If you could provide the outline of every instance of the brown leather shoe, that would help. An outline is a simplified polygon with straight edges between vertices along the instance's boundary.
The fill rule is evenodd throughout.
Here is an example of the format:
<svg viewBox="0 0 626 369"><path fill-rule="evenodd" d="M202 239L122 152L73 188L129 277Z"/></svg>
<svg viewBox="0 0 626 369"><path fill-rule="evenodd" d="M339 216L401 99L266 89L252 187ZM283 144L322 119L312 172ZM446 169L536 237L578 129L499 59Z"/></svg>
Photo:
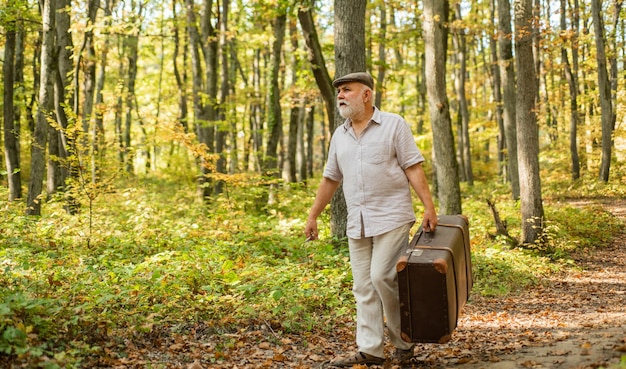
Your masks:
<svg viewBox="0 0 626 369"><path fill-rule="evenodd" d="M357 353L350 355L336 358L328 364L337 367L349 367L357 364L366 365L381 365L385 363L385 358L378 357L361 352L357 352Z"/></svg>

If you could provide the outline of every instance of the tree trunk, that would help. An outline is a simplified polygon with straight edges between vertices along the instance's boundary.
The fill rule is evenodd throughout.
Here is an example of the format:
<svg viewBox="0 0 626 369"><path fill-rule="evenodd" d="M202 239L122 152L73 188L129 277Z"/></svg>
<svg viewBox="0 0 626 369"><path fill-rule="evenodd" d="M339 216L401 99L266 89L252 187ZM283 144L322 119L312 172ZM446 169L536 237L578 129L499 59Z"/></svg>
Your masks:
<svg viewBox="0 0 626 369"><path fill-rule="evenodd" d="M4 125L3 129L4 137L4 149L9 189L8 201L13 201L22 197L20 165L19 138L19 132L16 128L15 121L14 88L14 75L17 26L16 22L9 22L5 27L4 61L3 66L4 97L3 101Z"/></svg>
<svg viewBox="0 0 626 369"><path fill-rule="evenodd" d="M520 184L522 227L522 244L532 244L538 241L543 231L544 214L542 201L539 165L539 145L537 119L535 114L537 91L537 83L533 53L533 40L534 32L532 16L532 0L515 0L515 50L518 74L525 77L518 79L517 89L518 93L516 109L517 115L517 138Z"/></svg>
<svg viewBox="0 0 626 369"><path fill-rule="evenodd" d="M380 33L378 39L378 57L377 72L376 83L375 106L380 109L382 106L382 99L384 92L384 86L386 67L386 38L387 22L386 9L387 5L384 1L379 3L380 13Z"/></svg>
<svg viewBox="0 0 626 369"><path fill-rule="evenodd" d="M21 89L25 86L25 79L24 75L25 69L25 46L26 32L23 23L19 22L17 26L16 33L15 63L14 66L14 86ZM21 130L22 108L18 107L17 109L14 109L14 126L18 139L20 136ZM32 119L32 110L30 108L25 115L28 120ZM19 138L17 141L17 152L21 155L21 144ZM35 88L34 86L31 95L34 95ZM23 99L26 100L27 94L24 94ZM29 105L25 100L24 105ZM20 165L21 167L21 159L19 159ZM20 194L22 193L22 189L20 189Z"/></svg>
<svg viewBox="0 0 626 369"><path fill-rule="evenodd" d="M96 184L99 180L99 169L105 156L105 133L103 120L104 112L104 97L103 93L106 75L109 47L110 49L110 39L108 36L104 42L99 59L100 63L95 91L95 107L96 107L94 123L92 127L92 138L93 140L91 156L92 164L92 182ZM105 0L104 12L106 17L105 20L105 25L110 27L111 21L110 17L111 13L111 0Z"/></svg>
<svg viewBox="0 0 626 369"><path fill-rule="evenodd" d="M125 101L125 108L123 132L123 146L125 150L125 169L127 173L132 174L134 171L134 155L131 147L132 125L132 113L134 109L134 96L137 68L138 46L138 37L135 35L131 35L126 38L125 42L128 48L128 53L127 57L128 67L126 79L127 89L124 101Z"/></svg>
<svg viewBox="0 0 626 369"><path fill-rule="evenodd" d="M365 19L367 0L334 0L335 15L334 13L335 64L336 78L350 73L366 71L365 36ZM346 238L347 220L347 206L341 184L332 199L330 207L331 213L330 227L332 238L341 239ZM331 124L329 128L331 133L345 121L335 109L335 117L329 117Z"/></svg>
<svg viewBox="0 0 626 369"><path fill-rule="evenodd" d="M300 8L298 12L298 16L304 37L308 50L308 59L311 64L312 71L321 95L325 105L326 112L328 119L332 122L335 116L335 106L336 106L334 89L332 85L332 80L327 70L322 50L314 24L312 10L312 6L305 8Z"/></svg>
<svg viewBox="0 0 626 369"><path fill-rule="evenodd" d="M196 19L196 13L193 0L186 0L187 10L188 28L192 58L193 98L196 134L200 144L204 144L206 152L200 153L199 161L201 174L198 179L200 196L206 201L210 198L213 189L209 175L214 170L211 155L214 151L216 108L214 103L217 99L217 71L218 49L218 39L212 23L212 14L213 0L207 0L204 5L200 25L202 37L200 35ZM202 56L204 56L205 71L202 68Z"/></svg>
<svg viewBox="0 0 626 369"><path fill-rule="evenodd" d="M446 92L446 82L445 77L447 42L447 24L449 12L449 4L447 0L425 0L424 5L424 38L425 50L426 82L431 122L433 134L433 151L435 159L435 166L440 210L440 214L462 214L462 209L458 169L458 165L455 154L455 144L452 130L448 99Z"/></svg>
<svg viewBox="0 0 626 369"><path fill-rule="evenodd" d="M620 23L623 1L624 0L615 0L614 3L612 28L607 41L610 45L609 49L613 50L608 55L608 62L610 66L610 77L611 89L612 113L612 130L614 130L616 119L617 96L619 81L618 50L620 50L622 41L618 39L618 31L620 28Z"/></svg>
<svg viewBox="0 0 626 369"><path fill-rule="evenodd" d="M459 137L460 147L460 151L463 165L461 167L465 181L471 186L473 185L473 179L470 138L469 131L469 123L470 117L466 93L465 94L467 72L466 35L463 29L456 29L454 37L458 66L457 77L455 80L455 87L459 104L460 126ZM455 18L458 23L462 24L460 4L455 4Z"/></svg>
<svg viewBox="0 0 626 369"><path fill-rule="evenodd" d="M219 41L221 53L221 74L220 103L218 109L218 121L222 122L216 130L216 147L215 154L218 155L216 163L216 173L227 174L225 150L226 140L230 126L226 124L226 107L230 92L229 57L230 46L227 39L228 29L228 20L230 0L222 0L222 7L219 22ZM220 194L223 192L224 182L221 178L214 183L213 194Z"/></svg>
<svg viewBox="0 0 626 369"><path fill-rule="evenodd" d="M185 133L187 133L189 129L187 119L188 115L187 98L186 94L187 68L182 68L182 74L178 66L178 55L181 49L180 45L181 41L178 25L177 27L173 27L174 41L174 50L172 60L173 70L178 90L180 94L178 101L179 112L178 115L177 120ZM172 1L172 10L173 18L177 20L176 5L176 1ZM183 50L183 66L187 66L187 52Z"/></svg>
<svg viewBox="0 0 626 369"><path fill-rule="evenodd" d="M602 143L602 155L599 176L600 180L608 183L610 169L613 141L612 135L615 123L611 98L611 86L607 69L604 34L604 24L602 16L600 0L592 0L591 3L595 36L598 86L601 111Z"/></svg>
<svg viewBox="0 0 626 369"><path fill-rule="evenodd" d="M41 53L41 63L39 89L39 103L37 111L36 121L31 149L31 164L26 213L28 215L41 215L41 198L43 186L43 182L46 169L46 160L45 162L47 138L49 126L47 119L52 112L54 103L53 96L54 72L55 24L55 12L52 0L44 0L42 6L42 25L43 37Z"/></svg>
<svg viewBox="0 0 626 369"><path fill-rule="evenodd" d="M498 128L498 138L497 142L498 156L497 155L498 161L499 172L506 180L508 177L507 163L505 159L506 155L505 151L506 149L505 138L506 136L504 127L502 102L502 80L500 70L498 63L498 51L496 39L497 35L497 30L495 30L494 36L489 38L490 52L491 56L492 84L493 96L495 104L495 118ZM496 24L495 20L496 6L496 0L490 0L490 18L492 23Z"/></svg>
<svg viewBox="0 0 626 369"><path fill-rule="evenodd" d="M568 83L570 94L570 130L569 143L571 159L571 171L572 179L576 180L580 178L580 161L578 151L577 132L579 116L578 107L578 79L577 74L573 72L569 60L567 50L563 45L561 48L561 56L564 67L565 76ZM567 0L560 0L560 7L561 14L560 21L561 30L562 34L567 34ZM572 55L577 52L577 41L578 37L577 21L573 21L573 36L570 43L572 51ZM578 13L575 9L574 13ZM563 41L565 46L565 39Z"/></svg>
<svg viewBox="0 0 626 369"><path fill-rule="evenodd" d="M520 196L520 179L518 157L516 118L516 94L514 61L513 55L510 0L498 0L498 42L500 74L502 81L503 117L506 151L506 155L508 166L509 181L511 186L512 198L516 201Z"/></svg>
<svg viewBox="0 0 626 369"><path fill-rule="evenodd" d="M208 202L213 191L211 173L214 172L215 159L212 155L215 151L216 121L218 117L218 109L215 102L218 101L218 76L219 40L217 32L213 24L219 16L219 9L213 10L213 0L205 0L201 20L202 43L200 43L204 58L205 87L203 92L204 98L208 101L204 105L204 112L206 120L202 120L198 129L200 132L198 136L201 143L205 144L208 152L202 156L202 161L201 165L203 186L201 186L203 199Z"/></svg>
<svg viewBox="0 0 626 369"><path fill-rule="evenodd" d="M250 105L251 111L249 121L251 135L250 138L250 145L251 155L254 160L254 166L257 172L261 173L262 169L263 157L262 153L263 141L262 131L265 118L265 111L260 92L261 68L261 55L260 50L256 49L253 64L253 77L252 89L255 95Z"/></svg>
<svg viewBox="0 0 626 369"><path fill-rule="evenodd" d="M312 105L307 118L306 130L307 132L307 153L306 157L307 165L307 178L313 178L314 174L314 126L315 110L315 105ZM323 120L321 126L323 133L325 124L324 126ZM326 155L324 155L324 162L326 159Z"/></svg>
<svg viewBox="0 0 626 369"><path fill-rule="evenodd" d="M73 105L74 95L72 88L71 73L73 69L73 44L70 29L70 15L68 11L70 4L70 0L59 0L56 4L56 49L57 73L55 81L55 108L57 120L57 126L51 128L50 133L48 171L48 179L47 183L48 193L53 193L58 190L65 191L66 209L70 214L76 214L79 205L76 199L76 194L72 187L72 182L68 188L68 178L78 179L78 165L76 155L71 155L76 153L76 132L71 128L67 113ZM73 115L77 116L79 112L75 111Z"/></svg>
<svg viewBox="0 0 626 369"><path fill-rule="evenodd" d="M270 58L270 75L268 121L268 129L269 135L267 143L264 165L264 174L276 178L280 175L278 164L278 147L282 137L282 114L281 110L279 80L282 49L283 45L286 28L286 13L281 11L273 20L273 39Z"/></svg>
<svg viewBox="0 0 626 369"><path fill-rule="evenodd" d="M291 101L288 139L287 150L287 158L289 173L289 182L294 183L298 181L297 159L298 137L298 128L301 124L302 97L298 92L297 81L298 83L298 74L300 63L298 52L299 52L297 23L295 19L290 19L289 24L291 46L293 55L291 75L292 94Z"/></svg>

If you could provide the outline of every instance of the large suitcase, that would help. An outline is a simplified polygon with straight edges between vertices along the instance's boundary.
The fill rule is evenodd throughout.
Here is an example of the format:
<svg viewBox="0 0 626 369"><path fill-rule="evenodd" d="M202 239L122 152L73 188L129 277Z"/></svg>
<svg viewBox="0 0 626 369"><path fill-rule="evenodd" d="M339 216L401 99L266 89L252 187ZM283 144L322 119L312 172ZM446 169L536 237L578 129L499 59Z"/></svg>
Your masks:
<svg viewBox="0 0 626 369"><path fill-rule="evenodd" d="M461 215L441 215L439 219L439 224L434 232L423 232L421 227L412 239L406 252L397 262L398 283L401 317L401 331L403 340L410 342L435 343L444 343L448 341L457 325L459 315L468 298L473 282L471 264L468 219Z"/></svg>

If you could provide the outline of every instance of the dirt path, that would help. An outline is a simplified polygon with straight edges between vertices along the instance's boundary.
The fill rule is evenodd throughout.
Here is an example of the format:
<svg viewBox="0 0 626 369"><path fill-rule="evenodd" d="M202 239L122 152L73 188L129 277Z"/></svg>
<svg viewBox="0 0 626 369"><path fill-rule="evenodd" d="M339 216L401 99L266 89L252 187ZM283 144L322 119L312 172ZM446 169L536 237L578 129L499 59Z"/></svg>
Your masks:
<svg viewBox="0 0 626 369"><path fill-rule="evenodd" d="M626 369L626 363L620 365L621 358L626 359L626 232L610 246L577 257L578 268L556 275L535 288L504 298L487 298L474 295L466 306L452 340L444 345L418 344L415 361L402 367L386 363L384 369L424 368L433 369L513 369L536 368L581 369L594 368ZM194 328L192 334L181 336L174 340L170 337L157 345L149 344L145 347L128 348L128 357L116 360L114 365L102 365L97 368L171 368L194 369L219 368L290 368L309 369L326 367L326 362L336 354L354 351L354 325L350 320L330 335L288 335L274 331L268 326L253 327L229 335L204 334L202 327ZM606 203L607 209L626 220L626 199L618 203Z"/></svg>
<svg viewBox="0 0 626 369"><path fill-rule="evenodd" d="M477 368L507 369L520 368L595 368L602 367L619 368L620 358L626 356L626 234L610 246L579 257L580 271L570 271L552 278L546 283L531 290L499 300L475 297L467 306L453 341L444 347L424 345L416 363L407 367L472 369ZM626 220L626 202L605 205L609 210Z"/></svg>

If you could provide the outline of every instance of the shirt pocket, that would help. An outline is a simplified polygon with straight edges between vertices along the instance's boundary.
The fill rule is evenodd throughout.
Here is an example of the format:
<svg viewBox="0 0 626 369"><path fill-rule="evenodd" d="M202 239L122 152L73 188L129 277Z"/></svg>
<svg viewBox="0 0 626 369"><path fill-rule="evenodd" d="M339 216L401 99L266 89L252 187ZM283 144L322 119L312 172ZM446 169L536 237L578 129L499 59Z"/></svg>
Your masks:
<svg viewBox="0 0 626 369"><path fill-rule="evenodd" d="M372 143L367 144L364 148L364 156L363 158L366 163L375 165L384 163L388 161L390 154L390 148L388 143L382 142Z"/></svg>

